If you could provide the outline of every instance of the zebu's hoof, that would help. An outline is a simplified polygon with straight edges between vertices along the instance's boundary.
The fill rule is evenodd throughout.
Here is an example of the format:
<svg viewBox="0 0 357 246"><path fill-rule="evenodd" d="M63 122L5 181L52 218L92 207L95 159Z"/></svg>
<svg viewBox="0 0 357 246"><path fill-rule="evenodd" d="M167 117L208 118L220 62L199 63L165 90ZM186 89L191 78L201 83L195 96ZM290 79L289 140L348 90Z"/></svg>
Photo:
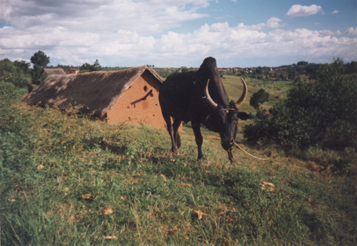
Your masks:
<svg viewBox="0 0 357 246"><path fill-rule="evenodd" d="M233 154L233 150L232 152L233 148L231 148L227 150L228 156L231 163L232 164L238 163L237 162L234 157Z"/></svg>
<svg viewBox="0 0 357 246"><path fill-rule="evenodd" d="M172 154L176 156L180 155L178 149L174 149L173 151L172 149Z"/></svg>

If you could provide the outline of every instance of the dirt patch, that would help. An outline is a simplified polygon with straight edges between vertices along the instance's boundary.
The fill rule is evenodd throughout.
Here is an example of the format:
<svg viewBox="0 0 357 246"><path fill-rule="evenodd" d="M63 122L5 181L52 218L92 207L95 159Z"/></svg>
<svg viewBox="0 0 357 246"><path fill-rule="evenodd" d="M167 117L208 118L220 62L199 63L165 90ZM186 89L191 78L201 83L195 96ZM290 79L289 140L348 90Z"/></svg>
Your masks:
<svg viewBox="0 0 357 246"><path fill-rule="evenodd" d="M207 135L208 137L218 140L222 139L218 136L210 135Z"/></svg>

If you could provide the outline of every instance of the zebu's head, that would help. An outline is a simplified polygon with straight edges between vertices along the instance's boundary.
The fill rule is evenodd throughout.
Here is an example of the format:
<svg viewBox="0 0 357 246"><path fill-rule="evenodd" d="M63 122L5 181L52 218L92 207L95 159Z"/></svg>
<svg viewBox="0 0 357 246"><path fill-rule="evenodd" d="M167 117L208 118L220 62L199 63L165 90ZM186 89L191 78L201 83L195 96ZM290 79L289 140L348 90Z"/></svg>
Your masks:
<svg viewBox="0 0 357 246"><path fill-rule="evenodd" d="M222 147L226 150L232 149L234 145L234 140L236 136L237 130L238 118L245 119L246 114L238 112L240 106L245 100L247 96L247 86L244 80L242 78L243 86L243 92L239 99L234 103L229 103L229 99L220 77L218 71L215 58L207 57L203 62L198 72L200 83L204 85L204 94L211 105L211 111L202 123L206 125L211 130L218 132L220 133Z"/></svg>
<svg viewBox="0 0 357 246"><path fill-rule="evenodd" d="M242 94L238 100L234 103L230 103L225 105L221 105L215 102L210 95L209 90L209 86L210 80L208 80L206 86L205 90L206 96L208 100L213 108L212 114L208 116L205 123L209 126L208 127L220 134L222 147L226 150L230 150L234 147L234 143L237 131L238 117L244 120L248 118L246 113L240 113L239 110L240 105L244 102L247 96L247 86L244 80L242 79L243 86L243 90Z"/></svg>

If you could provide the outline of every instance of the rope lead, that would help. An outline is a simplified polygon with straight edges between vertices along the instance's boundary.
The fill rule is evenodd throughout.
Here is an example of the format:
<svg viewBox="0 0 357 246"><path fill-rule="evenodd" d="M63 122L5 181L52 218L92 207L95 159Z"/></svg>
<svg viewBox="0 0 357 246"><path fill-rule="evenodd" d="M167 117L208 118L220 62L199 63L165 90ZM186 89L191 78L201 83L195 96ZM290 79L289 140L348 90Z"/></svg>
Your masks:
<svg viewBox="0 0 357 246"><path fill-rule="evenodd" d="M236 147L237 147L244 152L254 158L265 161L271 159L269 158L260 158L253 155L249 153L240 146L235 142L234 143Z"/></svg>

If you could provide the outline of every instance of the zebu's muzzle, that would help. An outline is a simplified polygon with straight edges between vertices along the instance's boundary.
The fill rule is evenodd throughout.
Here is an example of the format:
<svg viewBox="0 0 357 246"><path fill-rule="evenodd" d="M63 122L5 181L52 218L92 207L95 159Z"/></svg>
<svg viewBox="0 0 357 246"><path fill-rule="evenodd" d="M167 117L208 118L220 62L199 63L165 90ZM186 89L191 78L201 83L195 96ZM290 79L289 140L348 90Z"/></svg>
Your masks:
<svg viewBox="0 0 357 246"><path fill-rule="evenodd" d="M234 147L234 140L231 136L230 138L222 138L221 140L221 144L222 146L226 151Z"/></svg>

